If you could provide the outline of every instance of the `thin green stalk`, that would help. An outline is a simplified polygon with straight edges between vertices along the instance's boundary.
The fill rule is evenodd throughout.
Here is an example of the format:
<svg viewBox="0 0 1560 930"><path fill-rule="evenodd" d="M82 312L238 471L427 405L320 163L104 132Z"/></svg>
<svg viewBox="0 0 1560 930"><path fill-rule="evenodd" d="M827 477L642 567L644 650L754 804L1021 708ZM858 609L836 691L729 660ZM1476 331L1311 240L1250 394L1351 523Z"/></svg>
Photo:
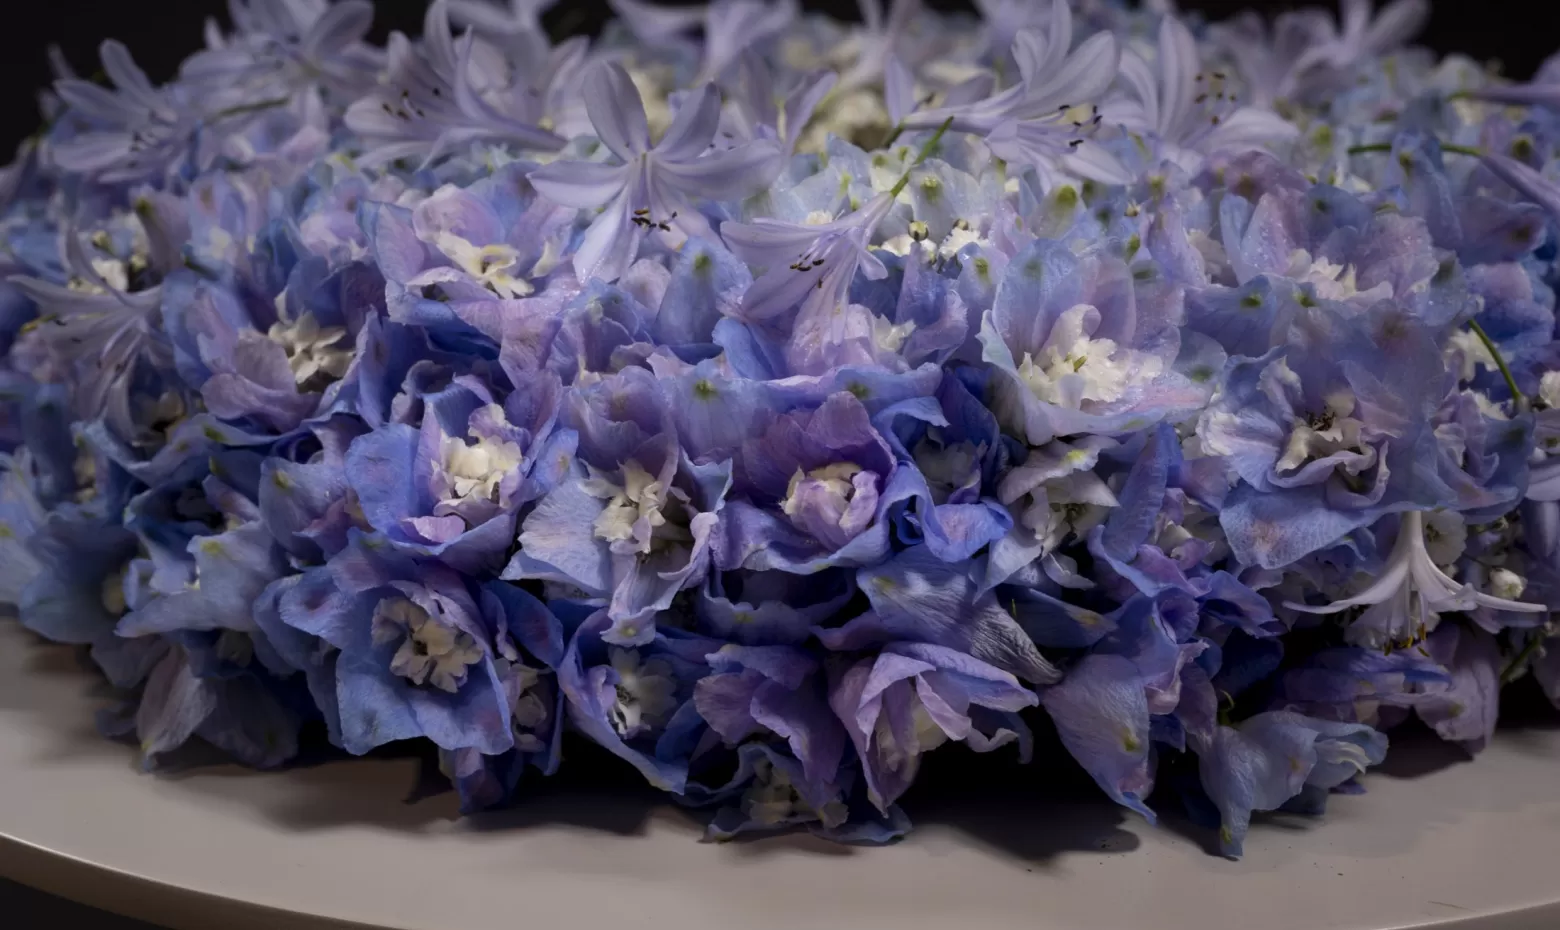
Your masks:
<svg viewBox="0 0 1560 930"><path fill-rule="evenodd" d="M289 98L276 98L231 107L218 111L211 116L213 121L253 112L257 112L285 105L289 102Z"/></svg>
<svg viewBox="0 0 1560 930"><path fill-rule="evenodd" d="M1513 396L1517 412L1527 411L1528 403L1526 396L1520 391L1510 370L1499 350L1494 343L1476 320L1469 320L1469 327L1479 339L1494 360L1508 387Z"/></svg>
<svg viewBox="0 0 1560 930"><path fill-rule="evenodd" d="M1503 686L1517 680L1525 666L1534 658L1545 638L1543 629L1533 630L1533 634L1522 650L1502 671L1499 680Z"/></svg>
<svg viewBox="0 0 1560 930"><path fill-rule="evenodd" d="M903 118L893 126L887 138L880 147L885 148L890 148L897 139L903 132L905 128L905 123Z"/></svg>
<svg viewBox="0 0 1560 930"><path fill-rule="evenodd" d="M930 155L953 122L954 117L949 116L921 148L912 162L901 177L889 192L891 198L895 198L909 182L911 171L918 166Z"/></svg>
<svg viewBox="0 0 1560 930"><path fill-rule="evenodd" d="M1353 155L1390 152L1392 148L1391 143L1371 143L1352 146L1347 149L1348 154ZM1479 149L1471 147L1448 143L1441 143L1440 148L1443 153L1459 154L1477 157L1483 154Z"/></svg>

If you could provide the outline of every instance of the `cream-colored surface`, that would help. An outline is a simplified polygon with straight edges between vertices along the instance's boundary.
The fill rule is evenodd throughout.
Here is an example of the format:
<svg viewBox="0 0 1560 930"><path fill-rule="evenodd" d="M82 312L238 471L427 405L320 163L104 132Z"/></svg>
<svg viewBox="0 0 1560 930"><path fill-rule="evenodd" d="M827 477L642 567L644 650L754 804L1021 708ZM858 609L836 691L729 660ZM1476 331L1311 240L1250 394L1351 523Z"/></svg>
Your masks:
<svg viewBox="0 0 1560 930"><path fill-rule="evenodd" d="M190 930L285 930L342 925L322 918L407 930L512 930L529 927L713 930L984 930L1382 930L1429 926L1460 930L1532 930L1560 927L1560 730L1504 733L1478 762L1454 764L1418 778L1371 775L1367 797L1337 797L1324 824L1288 817L1254 825L1243 862L1217 859L1176 831L1154 828L1101 802L1045 800L939 803L907 841L886 849L842 849L799 836L717 846L698 842L698 825L682 812L600 792L569 794L478 822L456 820L450 795L406 804L417 766L411 760L367 760L262 775L221 766L171 778L139 774L130 748L101 741L91 729L96 687L68 650L40 645L9 620L0 620L0 873L91 904ZM275 911L314 916L300 922Z"/></svg>

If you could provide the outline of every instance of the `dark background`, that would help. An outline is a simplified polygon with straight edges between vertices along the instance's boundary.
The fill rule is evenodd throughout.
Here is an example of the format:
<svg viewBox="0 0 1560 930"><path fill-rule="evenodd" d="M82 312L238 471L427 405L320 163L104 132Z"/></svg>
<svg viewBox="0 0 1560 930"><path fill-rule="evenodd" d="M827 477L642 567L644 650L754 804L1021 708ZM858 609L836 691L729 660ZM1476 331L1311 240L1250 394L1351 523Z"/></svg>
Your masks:
<svg viewBox="0 0 1560 930"><path fill-rule="evenodd" d="M6 161L18 142L37 127L36 90L51 80L45 57L48 45L59 44L69 61L83 74L97 70L96 48L104 38L121 38L155 81L172 77L181 59L201 46L202 23L209 16L225 17L225 0L53 0L28 6L25 16L7 18L4 56L0 56L0 161ZM1547 55L1560 48L1560 35L1543 11L1545 0L1439 0L1420 42L1442 52L1458 50L1482 60L1500 59L1508 76L1527 77ZM606 0L562 0L546 17L555 35L594 31L609 16ZM374 38L381 41L391 28L417 34L427 0L379 0ZM1251 7L1273 12L1299 5L1336 6L1333 2L1302 4L1256 0L1181 0L1179 7L1217 19ZM855 19L856 0L802 0L803 8ZM957 0L930 0L931 5L944 10L968 7Z"/></svg>

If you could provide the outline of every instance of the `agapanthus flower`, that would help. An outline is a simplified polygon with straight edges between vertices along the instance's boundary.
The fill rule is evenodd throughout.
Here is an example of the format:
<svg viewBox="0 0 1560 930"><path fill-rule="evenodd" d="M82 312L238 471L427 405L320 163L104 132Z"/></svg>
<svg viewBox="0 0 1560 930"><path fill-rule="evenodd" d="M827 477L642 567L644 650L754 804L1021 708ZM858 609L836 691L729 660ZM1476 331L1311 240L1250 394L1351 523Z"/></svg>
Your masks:
<svg viewBox="0 0 1560 930"><path fill-rule="evenodd" d="M1135 132L1151 134L1159 143L1161 157L1187 170L1197 170L1204 156L1217 151L1259 148L1291 138L1297 132L1294 126L1272 112L1240 104L1220 73L1203 70L1199 51L1187 27L1171 15L1160 21L1157 59L1152 66L1132 51L1123 55L1120 69L1134 99L1122 101L1107 110L1107 119Z"/></svg>
<svg viewBox="0 0 1560 930"><path fill-rule="evenodd" d="M382 63L381 52L363 41L373 21L373 5L361 0L340 0L328 3L277 3L251 0L230 5L235 31L230 37L208 28L206 49L190 57L181 68L180 78L203 88L211 106L218 110L284 104L290 96L318 87L332 95L351 99L371 86Z"/></svg>
<svg viewBox="0 0 1560 930"><path fill-rule="evenodd" d="M597 162L557 161L528 175L541 195L567 207L605 208L590 226L572 260L578 277L613 281L629 267L645 235L655 235L673 249L690 237L713 238L710 222L689 199L694 196L721 199L748 194L763 178L766 162L778 156L778 148L764 140L707 155L719 119L719 94L710 84L687 100L661 140L652 147L638 91L620 65L609 63L595 67L584 79L583 95L599 140L623 164L609 165Z"/></svg>
<svg viewBox="0 0 1560 930"><path fill-rule="evenodd" d="M392 34L388 50L388 76L382 85L351 105L345 115L346 125L373 145L364 157L380 162L412 157L432 162L454 148L475 142L510 143L522 149L549 151L560 149L565 141L539 125L546 115L547 83L538 86L521 75L505 81L490 73L477 74L487 63L474 61L474 37L452 38L446 0L437 0L428 9L422 46L417 47L401 33ZM571 71L568 58L557 57L547 62L553 69L537 79L549 82L565 78Z"/></svg>
<svg viewBox="0 0 1560 930"><path fill-rule="evenodd" d="M51 361L76 382L71 385L72 403L80 419L105 418L128 438L133 432L129 385L145 364L165 365L172 352L158 327L162 295L160 286L142 287L128 279L125 265L108 257L91 257L74 229L64 232L64 264L68 277L64 285L27 276L13 277L13 282L40 307L41 314L35 324L37 337Z"/></svg>
<svg viewBox="0 0 1560 930"><path fill-rule="evenodd" d="M1432 532L1439 537L1421 511L1410 511L1400 515L1397 536L1383 568L1362 592L1320 607L1290 602L1288 607L1310 613L1337 613L1360 605L1369 608L1350 625L1351 637L1362 645L1375 648L1423 639L1427 628L1433 628L1442 612L1471 610L1475 606L1521 612L1541 612L1544 606L1493 596L1452 580L1438 565L1428 548L1427 537ZM1453 516L1453 525L1460 529L1460 519Z"/></svg>
<svg viewBox="0 0 1560 930"><path fill-rule="evenodd" d="M932 129L951 117L951 129L984 135L994 155L1037 171L1042 191L1050 190L1063 172L1107 183L1124 184L1133 179L1118 159L1091 138L1100 121L1099 104L1119 71L1120 51L1114 35L1100 31L1073 48L1074 30L1070 5L1064 0L1053 1L1046 29L1027 29L1016 34L1011 48L1019 73L1018 83L983 100L947 100L942 107L911 113L902 120L907 128Z"/></svg>
<svg viewBox="0 0 1560 930"><path fill-rule="evenodd" d="M68 117L51 146L51 157L62 169L113 183L155 178L172 169L177 161L189 156L198 117L182 87L154 87L122 43L108 39L99 49L104 72L113 83L113 91L83 79L69 78L57 82L55 90L68 108Z"/></svg>
<svg viewBox="0 0 1560 930"><path fill-rule="evenodd" d="M448 7L451 19L459 23L497 36L512 37L542 33L541 16L556 4L556 0L488 0L450 0Z"/></svg>

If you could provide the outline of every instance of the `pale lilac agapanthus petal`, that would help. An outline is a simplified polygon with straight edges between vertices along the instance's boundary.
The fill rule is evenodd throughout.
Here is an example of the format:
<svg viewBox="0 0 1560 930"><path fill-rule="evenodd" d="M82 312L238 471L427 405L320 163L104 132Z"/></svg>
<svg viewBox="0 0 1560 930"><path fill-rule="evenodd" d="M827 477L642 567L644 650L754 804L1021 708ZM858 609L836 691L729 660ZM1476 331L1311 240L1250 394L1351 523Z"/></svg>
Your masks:
<svg viewBox="0 0 1560 930"><path fill-rule="evenodd" d="M695 159L708 149L717 129L720 112L720 95L714 84L705 84L685 98L672 122L656 146L657 154L671 162L686 162Z"/></svg>
<svg viewBox="0 0 1560 930"><path fill-rule="evenodd" d="M647 151L650 145L648 124L639 92L624 69L614 62L606 62L590 70L583 78L581 92L597 137L616 155L626 162Z"/></svg>
<svg viewBox="0 0 1560 930"><path fill-rule="evenodd" d="M609 202L621 192L629 181L632 166L576 161L557 161L530 172L527 177L536 190L548 199L563 206L587 209L601 206Z"/></svg>

